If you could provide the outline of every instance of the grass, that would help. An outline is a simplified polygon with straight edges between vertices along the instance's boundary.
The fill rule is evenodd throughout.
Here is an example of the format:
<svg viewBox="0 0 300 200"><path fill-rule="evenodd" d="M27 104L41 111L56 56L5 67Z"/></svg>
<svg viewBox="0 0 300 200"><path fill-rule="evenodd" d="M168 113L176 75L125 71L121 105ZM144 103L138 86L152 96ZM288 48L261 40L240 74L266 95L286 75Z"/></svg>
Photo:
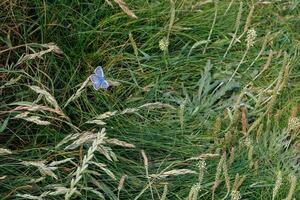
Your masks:
<svg viewBox="0 0 300 200"><path fill-rule="evenodd" d="M63 0L49 1L4 1L0 3L2 9L0 15L0 74L1 78L0 131L0 199L196 199L295 199L300 196L299 175L299 130L300 75L299 58L299 6L297 1L235 1L201 2L192 0L162 1L126 1L127 5L120 0L67 1ZM90 82L85 82L97 65L102 65L107 78L114 85L107 90L95 91ZM246 42L247 34L250 29L256 30L253 47ZM97 137L104 127L106 135L97 143ZM160 50L163 42L165 49Z"/></svg>

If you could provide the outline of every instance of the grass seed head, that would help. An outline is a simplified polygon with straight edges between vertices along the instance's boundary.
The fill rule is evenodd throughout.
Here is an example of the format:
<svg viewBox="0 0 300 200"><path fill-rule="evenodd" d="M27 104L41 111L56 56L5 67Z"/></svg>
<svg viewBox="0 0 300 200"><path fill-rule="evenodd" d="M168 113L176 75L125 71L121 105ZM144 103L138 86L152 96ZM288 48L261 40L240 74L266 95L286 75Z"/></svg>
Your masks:
<svg viewBox="0 0 300 200"><path fill-rule="evenodd" d="M239 191L235 190L232 190L231 195L231 200L237 200L241 199L241 195Z"/></svg>
<svg viewBox="0 0 300 200"><path fill-rule="evenodd" d="M272 200L274 200L281 186L282 182L282 173L280 170L277 174L277 177L274 188L273 187L273 191Z"/></svg>
<svg viewBox="0 0 300 200"><path fill-rule="evenodd" d="M286 199L287 200L292 200L293 198L294 193L296 188L297 181L297 177L293 174L290 174L290 187L288 195Z"/></svg>
<svg viewBox="0 0 300 200"><path fill-rule="evenodd" d="M164 52L168 50L169 42L167 38L168 37L163 37L159 42L159 46L160 50Z"/></svg>
<svg viewBox="0 0 300 200"><path fill-rule="evenodd" d="M247 39L246 37L247 47L249 48L254 46L255 40L257 36L255 29L251 29L247 31Z"/></svg>

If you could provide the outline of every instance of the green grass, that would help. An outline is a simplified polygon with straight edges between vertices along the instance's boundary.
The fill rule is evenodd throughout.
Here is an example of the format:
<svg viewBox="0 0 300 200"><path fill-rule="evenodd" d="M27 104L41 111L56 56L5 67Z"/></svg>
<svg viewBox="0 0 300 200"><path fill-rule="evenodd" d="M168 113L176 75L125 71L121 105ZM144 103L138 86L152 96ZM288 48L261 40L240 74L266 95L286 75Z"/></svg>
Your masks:
<svg viewBox="0 0 300 200"><path fill-rule="evenodd" d="M291 175L295 176L298 181L290 199L296 199L300 194L299 177L300 125L292 130L288 122L291 117L297 117L300 102L299 29L299 4L296 0L261 3L254 1L254 13L248 18L252 1L243 1L241 20L236 23L240 3L235 0L229 9L230 1L218 1L217 5L208 1L203 4L193 0L177 0L174 5L169 1L125 1L138 18L129 18L113 0L113 8L103 0L83 1L68 0L44 1L4 1L0 3L2 8L0 12L0 148L8 149L12 152L0 154L0 199L21 199L20 194L28 194L45 199L65 199L65 192L56 196L52 194L56 186L70 188L72 177L91 145L91 140L73 149L64 149L74 141L57 146L67 135L88 131L95 133L106 127L106 140L113 138L133 144L136 148L128 148L107 143L105 147L107 154L97 150L92 160L105 165L115 176L115 181L97 166L90 164L76 186L81 195L72 195L73 199L99 199L95 191L100 192L107 199L160 199L167 184L166 199L188 199L191 190L196 183L200 184L198 199L212 199L218 164L221 168L219 180L214 193L215 200L225 198L228 189L225 181L230 183L229 193L225 199L233 199L232 190L238 190L242 199L271 199L278 172L282 171L282 182L275 199L283 199L288 197ZM106 90L95 91L90 82L75 100L66 105L67 101L80 87L98 65L102 65L107 79L119 82L120 86L113 86ZM106 112L122 111L128 108L136 108L145 104L159 102L174 107L158 108L143 108L133 113L120 114L104 119L105 125L90 124L84 123ZM238 24L237 38L242 35L248 19L248 29L255 28L257 35L254 46L250 47L242 63L242 58L247 48L246 31L239 41L234 41L227 55L223 58ZM40 172L38 166L24 165L24 161L45 161L45 165L71 157L73 161L61 164L53 171L58 178ZM14 117L26 111L33 102L45 109L29 110L31 116L37 116L51 124L45 126ZM38 86L55 98L58 103L57 112L64 113L65 117L53 112L54 106L42 95L38 94L27 86ZM179 169L193 170L196 174L171 175L165 178L147 177L146 168L151 175ZM202 158L206 164L203 181L199 183L199 162L190 158L205 154L217 154L211 158ZM31 59L24 59L24 56L47 50L52 41L64 52L59 54L52 51ZM255 81L254 76L260 73L268 58L271 49L274 53L269 66ZM165 37L169 40L168 51L159 50L159 41ZM245 179L238 188L234 188L234 181L237 174ZM118 197L119 181L123 175L127 177ZM145 167L141 150L145 151L149 163ZM228 82L240 62L240 67L232 81ZM205 54L203 53L210 31L211 35ZM216 21L211 32L215 9L217 13ZM261 55L257 57L265 41L267 42ZM45 177L36 184L30 180ZM234 158L231 163L232 149L234 149ZM220 163L223 154L227 160ZM228 167L228 176L223 170Z"/></svg>

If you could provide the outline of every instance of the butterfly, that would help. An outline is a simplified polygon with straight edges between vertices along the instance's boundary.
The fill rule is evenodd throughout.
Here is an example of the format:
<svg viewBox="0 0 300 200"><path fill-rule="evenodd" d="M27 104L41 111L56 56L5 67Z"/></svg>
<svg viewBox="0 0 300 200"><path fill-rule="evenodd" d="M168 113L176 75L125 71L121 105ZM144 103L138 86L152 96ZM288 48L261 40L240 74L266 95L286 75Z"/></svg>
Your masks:
<svg viewBox="0 0 300 200"><path fill-rule="evenodd" d="M97 90L100 88L104 89L106 90L109 86L108 82L105 79L103 70L101 66L99 66L95 69L94 73L96 74L92 74L90 77L91 82L92 81L94 89Z"/></svg>

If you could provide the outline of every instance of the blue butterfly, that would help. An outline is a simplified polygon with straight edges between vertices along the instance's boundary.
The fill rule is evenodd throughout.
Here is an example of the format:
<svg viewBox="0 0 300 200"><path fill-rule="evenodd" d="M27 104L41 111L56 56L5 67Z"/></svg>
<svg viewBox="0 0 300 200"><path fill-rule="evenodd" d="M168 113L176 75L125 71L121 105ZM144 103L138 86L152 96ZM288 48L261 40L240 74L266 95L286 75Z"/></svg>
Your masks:
<svg viewBox="0 0 300 200"><path fill-rule="evenodd" d="M105 79L103 70L101 66L99 66L95 69L94 73L96 74L92 74L90 77L91 82L92 81L94 89L97 90L100 88L102 88L106 90L109 86L108 82Z"/></svg>

